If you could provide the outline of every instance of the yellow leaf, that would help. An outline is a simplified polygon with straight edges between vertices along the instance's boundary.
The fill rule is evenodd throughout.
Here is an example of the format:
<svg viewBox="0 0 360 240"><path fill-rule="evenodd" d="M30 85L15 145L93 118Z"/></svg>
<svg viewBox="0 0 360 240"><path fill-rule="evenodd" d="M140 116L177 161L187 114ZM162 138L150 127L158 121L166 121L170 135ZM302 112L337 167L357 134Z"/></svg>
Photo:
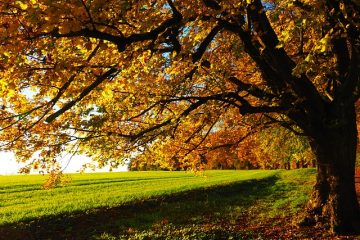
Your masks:
<svg viewBox="0 0 360 240"><path fill-rule="evenodd" d="M4 56L9 57L11 56L11 53L6 51L3 53Z"/></svg>
<svg viewBox="0 0 360 240"><path fill-rule="evenodd" d="M104 98L104 99L108 100L106 99L111 99L113 97L113 93L112 90L107 88L108 89L103 90L102 93L101 93Z"/></svg>
<svg viewBox="0 0 360 240"><path fill-rule="evenodd" d="M283 44L282 43L278 43L280 44L276 45L277 50L278 49L283 48Z"/></svg>
<svg viewBox="0 0 360 240"><path fill-rule="evenodd" d="M27 4L22 2L23 1L16 1L16 2L22 10L26 10L28 7L28 5Z"/></svg>

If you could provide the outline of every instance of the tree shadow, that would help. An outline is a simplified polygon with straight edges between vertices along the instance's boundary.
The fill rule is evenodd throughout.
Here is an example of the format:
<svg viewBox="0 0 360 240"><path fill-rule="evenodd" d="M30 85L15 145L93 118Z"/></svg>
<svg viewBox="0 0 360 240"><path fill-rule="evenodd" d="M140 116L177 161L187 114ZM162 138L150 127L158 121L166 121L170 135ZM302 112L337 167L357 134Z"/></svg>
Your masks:
<svg viewBox="0 0 360 240"><path fill-rule="evenodd" d="M117 207L92 209L84 212L78 212L53 216L44 217L29 221L0 226L0 239L90 239L94 236L104 233L116 236L130 229L134 229L145 230L151 228L154 224L169 223L179 226L190 222L188 220L201 222L205 218L223 214L227 210L233 208L246 208L250 207L257 201L267 198L276 191L279 190L276 194L283 194L278 185L278 189L274 189L278 176L273 176L265 179L244 181L227 185L194 190L184 192L135 202Z"/></svg>

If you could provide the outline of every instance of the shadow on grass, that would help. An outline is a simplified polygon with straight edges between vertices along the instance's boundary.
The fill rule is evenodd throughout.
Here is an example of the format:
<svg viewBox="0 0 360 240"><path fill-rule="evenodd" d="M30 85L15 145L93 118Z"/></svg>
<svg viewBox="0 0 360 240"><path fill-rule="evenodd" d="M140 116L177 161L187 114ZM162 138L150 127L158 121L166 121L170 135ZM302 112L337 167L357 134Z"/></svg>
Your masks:
<svg viewBox="0 0 360 240"><path fill-rule="evenodd" d="M28 222L24 222L0 226L0 239L90 239L94 236L98 236L105 233L114 236L118 236L131 229L142 230L146 230L157 224L165 224L170 223L177 227L191 223L200 223L208 221L208 219L223 215L227 211L234 209L238 210L250 208L255 202L264 200L275 194L278 196L282 194L281 186L277 186L278 176L273 176L265 179L244 181L227 185L202 189L193 190L159 198L149 199L135 202L121 206L108 208L100 208L94 209L84 212L79 212L63 215L39 218Z"/></svg>

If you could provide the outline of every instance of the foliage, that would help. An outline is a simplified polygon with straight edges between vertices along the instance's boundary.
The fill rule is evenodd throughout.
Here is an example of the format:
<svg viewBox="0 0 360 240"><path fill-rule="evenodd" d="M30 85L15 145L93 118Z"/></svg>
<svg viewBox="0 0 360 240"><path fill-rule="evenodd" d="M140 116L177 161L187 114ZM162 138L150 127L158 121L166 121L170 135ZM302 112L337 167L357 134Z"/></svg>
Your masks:
<svg viewBox="0 0 360 240"><path fill-rule="evenodd" d="M281 127L272 126L271 128L260 129L255 132L236 144L230 144L226 145L226 141L222 142L221 138L228 138L234 135L242 135L241 131L236 131L232 132L223 130L209 134L209 138L204 141L208 149L204 151L200 148L194 150L191 156L196 159L196 154L200 160L196 169L278 169L280 168L293 169L301 167L314 167L315 156L313 154L307 140L304 136L297 136L291 131ZM167 160L162 159L169 146L163 143L162 145L165 149L160 151L150 150L141 155L135 156L130 160L129 167L130 170L177 170L191 168L194 159L190 159L191 162L180 162L177 158L173 157Z"/></svg>
<svg viewBox="0 0 360 240"><path fill-rule="evenodd" d="M296 136L291 132L285 129L279 128L271 128L264 131L259 134L258 138L259 146L258 151L253 151L253 154L257 155L257 161L260 166L265 169L268 168L285 168L290 169L290 165L296 165L292 168L299 168L301 162L301 167L311 166L311 165L315 158L311 150L308 142L306 138L300 136Z"/></svg>
<svg viewBox="0 0 360 240"><path fill-rule="evenodd" d="M1 100L0 120L1 131L0 138L2 149L14 151L20 161L26 161L32 166L55 163L62 152L78 152L90 155L102 165L107 161L118 162L134 155L145 153L150 147L164 156L160 159L165 163L175 157L195 168L201 163L200 157L192 152L195 148L208 149L205 139L212 133L219 132L217 141L226 144L236 144L256 125L277 123L310 136L313 141L316 137L317 127L325 122L331 125L341 121L340 116L334 116L326 110L328 106L338 109L341 104L352 105L357 98L356 59L350 54L359 51L356 41L358 34L356 4L351 1L311 1L273 0L179 1L165 0L107 1L91 0L87 1L5 0L0 4L0 80ZM352 51L345 51L343 57L338 50L349 47ZM258 114L252 117L243 117L247 114Z"/></svg>
<svg viewBox="0 0 360 240"><path fill-rule="evenodd" d="M53 172L49 173L48 178L44 183L42 187L44 189L51 189L57 187L62 187L70 183L71 182L71 178L69 176L65 176L60 170L60 172L52 171Z"/></svg>

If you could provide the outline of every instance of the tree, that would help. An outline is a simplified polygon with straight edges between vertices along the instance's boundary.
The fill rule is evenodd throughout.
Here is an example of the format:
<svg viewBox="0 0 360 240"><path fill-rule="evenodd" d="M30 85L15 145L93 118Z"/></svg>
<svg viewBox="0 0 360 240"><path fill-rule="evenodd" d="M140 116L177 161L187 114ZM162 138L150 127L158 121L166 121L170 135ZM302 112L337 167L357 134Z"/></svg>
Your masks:
<svg viewBox="0 0 360 240"><path fill-rule="evenodd" d="M285 169L305 167L314 165L313 164L314 157L309 145L305 138L302 136L297 136L289 130L274 126L276 127L268 128L261 132L257 138L258 144L258 151L254 151L254 155L258 155L257 160L260 166L264 168L287 168Z"/></svg>
<svg viewBox="0 0 360 240"><path fill-rule="evenodd" d="M126 157L145 150L151 145L171 139L182 139L184 144L180 150L190 152L203 144L205 138L225 120L237 115L261 114L260 124L276 122L298 134L307 135L318 164L317 182L311 198L309 214L306 223L313 223L316 218L328 221L335 232L346 232L354 228L360 214L355 191L354 172L357 137L355 104L359 97L359 4L350 0L270 0L266 1L204 0L179 1L165 0L80 0L60 1L38 0L3 0L0 4L0 35L1 137L2 149L14 151L20 160L29 160L34 164L55 162L62 151L87 153L102 163Z"/></svg>
<svg viewBox="0 0 360 240"><path fill-rule="evenodd" d="M282 168L287 169L311 166L315 166L315 160L307 140L304 136L298 136L289 130L282 127L276 124L256 126L254 119L246 125L245 123L239 124L243 119L238 116L239 119L234 119L235 115L218 124L212 132L208 133L206 139L203 139L201 145L194 148L191 144L187 146L181 138L171 139L151 144L143 154L134 155L131 160L131 170L148 169L152 168L174 170L189 168L196 170L200 168L205 169L277 169ZM177 152L176 157L173 152Z"/></svg>

